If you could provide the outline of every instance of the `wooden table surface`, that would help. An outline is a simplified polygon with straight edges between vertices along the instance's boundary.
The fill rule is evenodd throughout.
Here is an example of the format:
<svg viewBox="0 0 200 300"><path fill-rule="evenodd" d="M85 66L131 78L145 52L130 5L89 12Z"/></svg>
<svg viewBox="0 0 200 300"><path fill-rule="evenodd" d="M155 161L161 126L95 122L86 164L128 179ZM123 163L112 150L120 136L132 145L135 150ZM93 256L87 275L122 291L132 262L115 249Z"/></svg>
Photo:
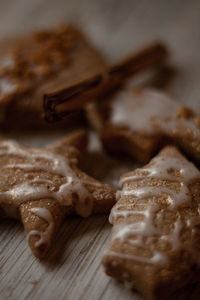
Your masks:
<svg viewBox="0 0 200 300"><path fill-rule="evenodd" d="M83 1L73 0L36 0L32 1L24 0L0 0L0 38L22 33L36 28L45 27L68 21L79 25L88 35L92 41L103 53L108 61L113 61L124 56L131 51L153 40L162 40L167 43L171 51L171 61L179 68L176 76L168 89L180 102L189 104L200 111L199 101L200 95L200 1L176 0L172 1L160 0L156 1L142 0L87 0ZM58 234L55 244L46 261L40 261L33 257L28 247L21 224L16 221L4 221L0 223L0 300L21 300L28 299L33 300L42 299L55 300L59 299L76 300L115 300L144 299L138 293L128 290L121 284L111 279L104 274L100 263L103 252L109 242L111 226L107 220L107 216L94 216L84 220L75 216L66 220ZM90 173L108 183L115 184L120 173L134 167L132 162L122 163L108 158L100 152L95 136L92 136L90 159ZM39 145L47 143L60 137L64 133L58 132L52 136L35 133L31 135L20 134L11 136L30 145ZM194 285L175 295L175 299L200 299L200 288ZM94 161L98 166L94 167Z"/></svg>

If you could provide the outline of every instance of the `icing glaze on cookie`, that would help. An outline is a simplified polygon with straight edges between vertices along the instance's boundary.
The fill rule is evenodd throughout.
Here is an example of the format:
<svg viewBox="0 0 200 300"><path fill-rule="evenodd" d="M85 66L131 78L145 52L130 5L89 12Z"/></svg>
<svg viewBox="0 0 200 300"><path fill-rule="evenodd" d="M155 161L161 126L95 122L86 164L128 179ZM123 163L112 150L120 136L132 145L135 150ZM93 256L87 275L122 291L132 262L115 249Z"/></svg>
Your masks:
<svg viewBox="0 0 200 300"><path fill-rule="evenodd" d="M31 208L33 209L29 210L37 216L43 219L47 222L48 225L45 231L44 232L36 230L33 230L28 233L27 237L28 241L30 237L33 236L39 236L39 240L35 242L35 247L38 247L42 245L43 244L49 244L52 236L52 231L54 227L54 221L52 216L49 210L45 208L38 207L36 208Z"/></svg>
<svg viewBox="0 0 200 300"><path fill-rule="evenodd" d="M8 204L17 208L21 204L31 200L34 200L54 198L63 205L69 206L73 204L72 199L77 197L75 206L77 213L83 216L88 216L92 210L92 201L90 193L86 188L84 183L73 170L70 165L71 162L65 157L54 152L44 149L29 149L20 145L13 141L2 141L0 147L0 159L4 157L4 156L20 158L26 162L15 163L8 163L3 166L1 172L5 171L9 169L14 170L21 170L23 173L23 178L22 183L14 184L6 191L0 191L0 203L2 207ZM44 175L39 175L38 172L42 172L46 174L57 175L58 179L62 178L62 182L56 191L53 180L41 177ZM29 177L30 173L33 173L37 171L37 175Z"/></svg>
<svg viewBox="0 0 200 300"><path fill-rule="evenodd" d="M155 90L151 89L139 90L135 89L135 90L119 92L115 97L111 104L111 110L110 123L115 125L126 126L132 130L141 134L152 135L165 133L171 135L176 134L176 130L180 127L184 127L188 130L190 129L196 132L200 133L200 131L195 125L189 118L177 117L180 106L165 94Z"/></svg>
<svg viewBox="0 0 200 300"><path fill-rule="evenodd" d="M155 251L152 257L148 258L143 257L139 256L119 253L117 253L113 251L109 251L108 254L109 256L116 257L123 259L131 260L140 262L150 264L155 264L161 262L161 261L164 262L166 261L166 259L162 253L157 251Z"/></svg>
<svg viewBox="0 0 200 300"><path fill-rule="evenodd" d="M131 195L135 196L139 198L143 198L149 196L158 196L165 193L168 194L168 201L172 207L188 202L191 198L190 192L188 188L189 183L192 179L199 178L200 176L199 170L193 164L188 161L177 158L172 156L168 157L164 157L160 156L152 160L150 166L142 169L143 174L133 175L128 175L123 177L120 181L120 186L130 181L135 181L135 182L144 178L153 178L178 182L180 187L179 188L179 192L173 191L166 187L161 186L145 187L134 187L134 189L130 191L128 187L123 188L122 193L124 195ZM176 172L179 174L174 174L174 171Z"/></svg>
<svg viewBox="0 0 200 300"><path fill-rule="evenodd" d="M180 232L183 226L180 216L177 216L174 222L172 231L167 234L163 234L155 224L153 219L158 212L162 214L167 211L177 211L177 208L182 205L191 206L191 194L189 188L189 184L194 181L200 180L200 172L195 166L179 154L179 156L173 147L172 150L166 154L161 154L150 162L150 164L145 167L125 175L121 178L120 185L122 186L121 197L133 197L133 202L128 204L118 203L113 207L109 219L112 224L116 219L121 218L125 220L131 216L139 216L143 217L129 224L125 223L114 226L113 240L118 239L126 243L136 246L144 247L144 238L160 237L158 238L164 240L170 243L171 247L174 251L178 250L181 246L180 236ZM162 252L155 250L150 258L132 255L132 259L139 262L150 263L158 262L163 263L166 261L166 257ZM151 205L141 201L143 200L154 199L161 197L162 195L166 207L161 210L155 199ZM200 216L196 216L187 221L187 226L191 227L195 222L200 223ZM168 187L167 183L176 183L177 187L175 191L173 191L171 186ZM127 255L120 253L115 253L115 256L119 256L119 258L126 258ZM146 186L139 184L145 179L149 182ZM158 184L151 184L154 179L158 179ZM113 255L113 253L108 252L108 255ZM162 182L166 182L163 187ZM155 254L157 259L155 260Z"/></svg>

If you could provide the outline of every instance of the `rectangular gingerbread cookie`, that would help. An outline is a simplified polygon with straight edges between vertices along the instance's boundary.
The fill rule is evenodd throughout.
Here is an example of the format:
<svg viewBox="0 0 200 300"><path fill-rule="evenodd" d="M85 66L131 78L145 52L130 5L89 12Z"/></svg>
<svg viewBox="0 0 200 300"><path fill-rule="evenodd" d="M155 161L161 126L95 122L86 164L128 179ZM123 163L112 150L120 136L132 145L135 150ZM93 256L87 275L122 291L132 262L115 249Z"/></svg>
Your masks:
<svg viewBox="0 0 200 300"><path fill-rule="evenodd" d="M103 256L103 263L106 274L122 281L129 286L135 288L148 298L152 300L169 299L174 292L180 288L189 284L200 281L200 213L199 209L200 205L200 171L190 162L174 147L170 146L165 148L153 159L146 166L121 176L121 183L122 189L119 193L119 200L112 209L110 216L113 227L111 241L108 249Z"/></svg>
<svg viewBox="0 0 200 300"><path fill-rule="evenodd" d="M87 41L81 32L77 28L67 25L52 29L40 31L24 36L0 41L0 95L0 121L1 127L8 128L20 128L53 127L44 122L42 117L43 111L43 97L45 93L49 93L71 86L104 70L105 66L104 60L101 56ZM52 126L62 126L69 123L69 117L68 120ZM79 119L72 117L71 121L75 122Z"/></svg>

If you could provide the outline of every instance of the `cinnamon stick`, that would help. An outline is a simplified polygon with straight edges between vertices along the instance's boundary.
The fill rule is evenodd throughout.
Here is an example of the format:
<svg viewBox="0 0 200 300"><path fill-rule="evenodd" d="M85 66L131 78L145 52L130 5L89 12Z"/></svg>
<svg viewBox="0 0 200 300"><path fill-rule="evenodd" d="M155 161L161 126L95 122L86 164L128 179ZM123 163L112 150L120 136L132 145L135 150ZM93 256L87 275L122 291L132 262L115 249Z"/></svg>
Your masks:
<svg viewBox="0 0 200 300"><path fill-rule="evenodd" d="M101 91L116 89L116 87L122 84L129 78L145 70L158 65L162 63L166 58L168 53L166 47L161 43L154 43L150 45L131 55L124 59L120 62L108 67L105 71L94 76L68 88L44 95L43 106L45 114L45 120L48 122L53 122L61 119L65 117L71 113L84 107L84 105L90 101L95 101L101 98Z"/></svg>

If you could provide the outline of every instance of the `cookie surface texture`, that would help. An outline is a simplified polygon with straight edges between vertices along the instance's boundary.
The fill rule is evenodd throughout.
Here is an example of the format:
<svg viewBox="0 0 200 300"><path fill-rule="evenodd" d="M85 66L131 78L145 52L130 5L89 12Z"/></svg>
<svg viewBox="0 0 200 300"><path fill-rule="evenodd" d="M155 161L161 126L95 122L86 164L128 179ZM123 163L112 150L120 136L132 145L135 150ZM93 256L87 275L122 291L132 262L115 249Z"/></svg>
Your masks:
<svg viewBox="0 0 200 300"><path fill-rule="evenodd" d="M110 220L113 224L111 241L108 249L105 253L102 261L106 274L122 281L128 286L136 288L149 299L168 299L174 291L182 287L191 283L198 282L200 277L200 262L199 257L200 249L199 245L200 231L200 215L199 211L200 195L200 171L190 162L173 146L169 146L164 149L144 167L126 174L121 177L121 183L122 189L119 193L119 199L111 211Z"/></svg>
<svg viewBox="0 0 200 300"><path fill-rule="evenodd" d="M108 212L115 201L115 191L107 185L100 182L90 177L79 169L78 163L85 158L87 143L87 135L85 131L81 130L69 135L55 144L42 148L29 148L14 141L10 140L0 140L0 165L1 169L0 180L0 214L1 218L20 218L23 224L31 250L35 256L42 257L45 255L52 243L53 238L65 216L76 213L82 217L87 217L93 213L99 213Z"/></svg>

